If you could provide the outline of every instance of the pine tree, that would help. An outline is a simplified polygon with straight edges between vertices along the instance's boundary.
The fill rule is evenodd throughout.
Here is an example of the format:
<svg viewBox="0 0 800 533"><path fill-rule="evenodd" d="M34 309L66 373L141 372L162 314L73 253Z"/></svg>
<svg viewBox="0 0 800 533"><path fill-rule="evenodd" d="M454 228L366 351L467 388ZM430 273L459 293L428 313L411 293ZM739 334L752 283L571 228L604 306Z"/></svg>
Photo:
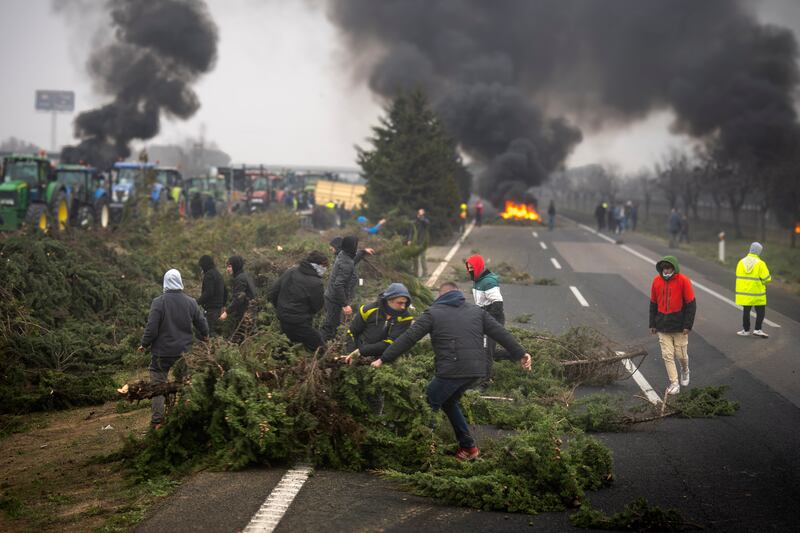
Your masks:
<svg viewBox="0 0 800 533"><path fill-rule="evenodd" d="M462 196L456 181L457 174L465 171L456 150L455 143L447 134L441 122L431 109L424 94L418 90L397 97L387 109L387 116L380 118L380 124L373 128L374 136L369 139L373 149L358 148L358 161L367 180L367 190L364 198L368 215L375 220L385 217L393 218L404 217L412 220L418 208L425 208L431 222L430 231L433 239L449 236L454 229Z"/></svg>

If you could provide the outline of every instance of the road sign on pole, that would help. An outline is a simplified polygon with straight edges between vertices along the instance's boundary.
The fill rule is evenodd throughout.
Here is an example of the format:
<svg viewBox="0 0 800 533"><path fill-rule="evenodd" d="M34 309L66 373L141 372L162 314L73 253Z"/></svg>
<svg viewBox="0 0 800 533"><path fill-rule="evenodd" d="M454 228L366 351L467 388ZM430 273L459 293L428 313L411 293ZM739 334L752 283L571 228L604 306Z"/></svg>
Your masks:
<svg viewBox="0 0 800 533"><path fill-rule="evenodd" d="M57 125L57 113L70 113L74 111L75 103L75 93L71 91L41 90L35 91L35 110L52 113L51 122L51 151L57 151L57 139L56 135Z"/></svg>

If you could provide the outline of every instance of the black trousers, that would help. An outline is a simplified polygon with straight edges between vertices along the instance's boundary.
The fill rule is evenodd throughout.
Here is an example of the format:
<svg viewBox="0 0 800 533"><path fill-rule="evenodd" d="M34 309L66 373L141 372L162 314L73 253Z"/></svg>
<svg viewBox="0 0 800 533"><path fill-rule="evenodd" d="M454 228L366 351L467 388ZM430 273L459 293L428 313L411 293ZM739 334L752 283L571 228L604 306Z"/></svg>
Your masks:
<svg viewBox="0 0 800 533"><path fill-rule="evenodd" d="M765 305L758 305L754 306L743 306L743 327L744 331L750 331L750 315L751 307L755 308L756 317L755 330L761 330L763 321L765 316Z"/></svg>
<svg viewBox="0 0 800 533"><path fill-rule="evenodd" d="M303 344L305 348L313 352L324 344L321 334L309 323L296 324L280 321L281 331L288 337L290 341Z"/></svg>
<svg viewBox="0 0 800 533"><path fill-rule="evenodd" d="M487 336L485 337L486 345L487 362L486 373L486 377L491 379L492 375L493 360L495 360L497 351L497 342L493 339ZM496 321L502 325L505 325L505 319L503 302L496 302L484 308Z"/></svg>
<svg viewBox="0 0 800 533"><path fill-rule="evenodd" d="M342 322L342 306L325 297L324 302L325 317L322 329L322 335L325 341L328 341L336 337L337 331Z"/></svg>
<svg viewBox="0 0 800 533"><path fill-rule="evenodd" d="M221 309L206 309L205 312L205 316L208 324L210 336L215 336L219 335L219 331L220 323L219 318L221 314Z"/></svg>

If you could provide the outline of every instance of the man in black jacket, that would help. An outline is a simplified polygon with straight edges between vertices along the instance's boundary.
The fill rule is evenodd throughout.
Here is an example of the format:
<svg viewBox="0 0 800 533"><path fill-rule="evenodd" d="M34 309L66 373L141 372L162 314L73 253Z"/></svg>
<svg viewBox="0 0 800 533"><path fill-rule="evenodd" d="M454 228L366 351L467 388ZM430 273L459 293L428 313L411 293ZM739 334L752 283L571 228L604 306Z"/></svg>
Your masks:
<svg viewBox="0 0 800 533"><path fill-rule="evenodd" d="M207 322L202 311L195 300L184 293L182 279L179 271L174 268L165 273L163 281L163 294L152 301L146 327L140 344L139 351L150 348L152 357L149 369L151 383L165 383L170 369L184 353L190 349L193 339L193 325L200 338L207 340L209 332ZM163 423L165 401L163 395L151 399L151 428L156 429Z"/></svg>
<svg viewBox="0 0 800 533"><path fill-rule="evenodd" d="M313 326L313 318L324 306L324 294L322 278L327 268L328 260L322 252L312 251L298 266L288 269L269 289L267 299L275 307L282 331L291 341L301 343L310 351L314 351L324 344L321 335Z"/></svg>
<svg viewBox="0 0 800 533"><path fill-rule="evenodd" d="M455 283L447 282L440 286L438 298L414 323L411 327L383 352L380 358L371 364L377 369L384 363L390 363L409 349L426 335L430 334L435 357L435 375L427 389L427 401L434 411L441 409L445 412L454 430L459 446L456 456L458 460L474 459L480 455L458 403L464 392L486 375L486 358L483 339L485 334L499 343L509 352L511 358L519 361L524 370L529 371L531 366L531 357L509 332L484 310L473 304L467 303L464 296Z"/></svg>
<svg viewBox="0 0 800 533"><path fill-rule="evenodd" d="M352 313L351 303L353 299L358 281L357 267L355 261L358 255L358 236L347 236L342 239L341 250L336 257L324 295L326 316L322 329L323 338L327 342L336 336L337 330L342 321L342 313L348 318Z"/></svg>
<svg viewBox="0 0 800 533"><path fill-rule="evenodd" d="M231 341L240 343L249 332L251 324L243 323L246 313L250 306L250 302L255 299L256 295L255 283L249 273L244 271L244 261L242 257L238 256L231 256L227 262L226 269L229 274L233 276L231 295L231 302L226 311L231 323Z"/></svg>
<svg viewBox="0 0 800 533"><path fill-rule="evenodd" d="M353 350L345 361L350 364L353 356L380 357L387 348L392 344L411 326L413 318L409 313L407 308L411 301L410 293L402 283L392 283L379 296L377 301L369 304L362 305L354 316L349 328L348 350Z"/></svg>
<svg viewBox="0 0 800 533"><path fill-rule="evenodd" d="M227 290L222 275L217 269L212 258L207 255L205 255L200 258L198 263L203 271L203 275L201 295L197 302L204 310L209 329L211 335L217 335L220 317L224 309L227 298Z"/></svg>

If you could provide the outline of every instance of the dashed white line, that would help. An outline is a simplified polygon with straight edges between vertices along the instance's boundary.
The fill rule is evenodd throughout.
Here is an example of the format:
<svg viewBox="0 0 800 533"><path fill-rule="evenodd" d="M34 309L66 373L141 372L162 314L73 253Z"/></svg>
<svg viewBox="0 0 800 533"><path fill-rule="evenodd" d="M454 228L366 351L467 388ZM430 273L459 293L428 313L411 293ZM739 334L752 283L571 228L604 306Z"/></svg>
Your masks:
<svg viewBox="0 0 800 533"><path fill-rule="evenodd" d="M703 291L717 299L740 310L743 308L723 295L704 285L693 280L692 282L693 286ZM640 259L651 264L654 264L658 261L641 253L627 245L621 245L620 248ZM582 224L579 224L580 227L610 242L615 243L615 241L603 234L598 232L594 229ZM772 327L780 328L780 325L770 320L765 318L763 322ZM755 312L751 312L751 316L756 317Z"/></svg>
<svg viewBox="0 0 800 533"><path fill-rule="evenodd" d="M464 233L452 247L448 253L434 271L426 283L426 287L432 287L441 275L449 262L458 251L460 247L471 232L475 225L474 221L469 224Z"/></svg>
<svg viewBox="0 0 800 533"><path fill-rule="evenodd" d="M582 307L589 307L589 304L578 289L578 288L574 286L569 286L570 289Z"/></svg>
<svg viewBox="0 0 800 533"><path fill-rule="evenodd" d="M643 392L651 404L658 405L662 400L643 375L634 365L630 359L623 359L622 362L626 369ZM617 355L625 355L625 352L616 351Z"/></svg>
<svg viewBox="0 0 800 533"><path fill-rule="evenodd" d="M536 231L532 231L532 234L534 238L538 238L538 232Z"/></svg>
<svg viewBox="0 0 800 533"><path fill-rule="evenodd" d="M313 466L301 465L287 471L242 532L247 533L270 533L275 529L299 491L313 470Z"/></svg>
<svg viewBox="0 0 800 533"><path fill-rule="evenodd" d="M561 265L560 264L556 258L550 258L550 260L556 269L562 269Z"/></svg>
<svg viewBox="0 0 800 533"><path fill-rule="evenodd" d="M539 241L539 243L541 247L543 250L547 250L548 248L546 243L542 241Z"/></svg>

